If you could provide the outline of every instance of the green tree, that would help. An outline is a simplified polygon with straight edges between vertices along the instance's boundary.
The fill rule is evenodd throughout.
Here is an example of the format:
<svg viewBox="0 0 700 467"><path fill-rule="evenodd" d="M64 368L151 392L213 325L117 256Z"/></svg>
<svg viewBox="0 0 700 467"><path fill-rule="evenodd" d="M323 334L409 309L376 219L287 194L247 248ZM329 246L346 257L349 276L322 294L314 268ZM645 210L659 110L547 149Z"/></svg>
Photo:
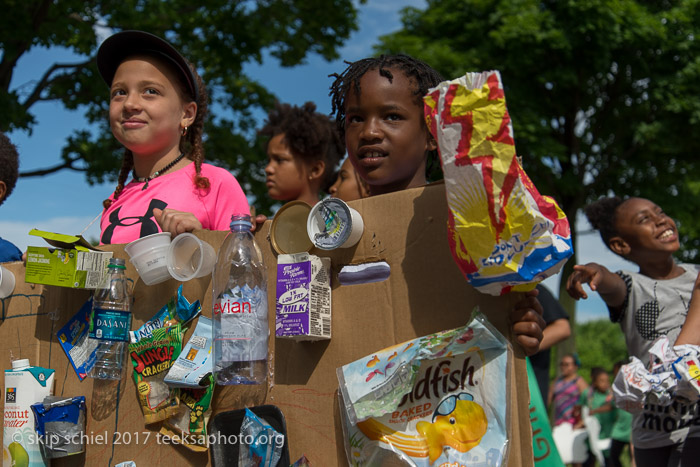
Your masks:
<svg viewBox="0 0 700 467"><path fill-rule="evenodd" d="M37 122L32 109L37 102L55 101L70 109L83 111L93 130L77 130L69 136L54 166L20 174L25 177L43 175L60 170L83 171L89 184L115 181L121 162L122 150L111 135L106 117L108 91L97 72L94 58L101 36L128 29L141 29L166 38L197 66L208 87L211 104L206 130L207 160L233 170L246 193L256 195L258 211L266 211L271 203L265 195L264 172L265 157L261 147L256 143L254 110L271 108L275 95L244 73L243 64L261 61L267 54L278 59L283 67L301 64L309 53L316 53L329 60L337 58L337 49L357 26L357 9L353 0L261 0L253 1L209 0L194 2L187 0L103 0L92 2L73 0L4 0L2 4L5 14L0 17L0 103L0 131L22 130L30 132ZM69 50L81 58L71 63L48 63L42 76L15 89L9 89L13 72L20 58L34 47L59 47Z"/></svg>
<svg viewBox="0 0 700 467"><path fill-rule="evenodd" d="M590 370L594 367L601 367L610 372L617 361L627 361L628 357L625 340L618 324L603 319L575 324L575 332L577 336L577 352L581 363L580 374L590 383Z"/></svg>
<svg viewBox="0 0 700 467"><path fill-rule="evenodd" d="M424 59L448 78L456 78L468 71L501 70L518 150L527 171L541 192L556 197L574 228L577 211L597 197L610 194L643 196L653 199L683 224L684 259L696 258L700 241L700 222L695 215L700 207L697 154L700 148L700 103L700 4L699 0L638 1L630 0L428 0L427 9L406 8L403 13L403 30L382 37L376 52L406 53ZM574 319L574 304L564 291L559 297ZM567 263L563 277L567 277L576 259Z"/></svg>

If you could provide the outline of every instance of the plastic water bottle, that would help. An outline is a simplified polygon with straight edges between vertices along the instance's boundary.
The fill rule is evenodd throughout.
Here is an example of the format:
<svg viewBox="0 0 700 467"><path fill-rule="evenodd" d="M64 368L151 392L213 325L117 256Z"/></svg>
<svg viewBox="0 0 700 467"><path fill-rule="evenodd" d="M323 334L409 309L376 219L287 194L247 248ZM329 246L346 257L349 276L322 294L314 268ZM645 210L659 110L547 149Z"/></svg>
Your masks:
<svg viewBox="0 0 700 467"><path fill-rule="evenodd" d="M131 312L132 298L125 274L125 260L118 258L111 258L108 267L108 279L107 288L99 289L94 292L89 338L99 340L95 363L89 374L91 378L117 380L121 378L123 370L132 317Z"/></svg>
<svg viewBox="0 0 700 467"><path fill-rule="evenodd" d="M261 252L251 232L252 223L250 215L233 215L230 226L231 232L225 240L219 252L213 273L213 308L212 312L213 328L213 355L214 371L216 383L221 385L240 384L262 384L267 378L267 356L269 335L266 274Z"/></svg>

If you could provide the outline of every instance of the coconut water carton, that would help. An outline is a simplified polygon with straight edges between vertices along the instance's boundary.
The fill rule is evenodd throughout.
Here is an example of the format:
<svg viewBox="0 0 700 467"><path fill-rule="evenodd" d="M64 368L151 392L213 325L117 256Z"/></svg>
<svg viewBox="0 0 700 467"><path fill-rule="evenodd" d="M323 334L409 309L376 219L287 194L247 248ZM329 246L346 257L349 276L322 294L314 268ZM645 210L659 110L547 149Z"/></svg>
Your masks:
<svg viewBox="0 0 700 467"><path fill-rule="evenodd" d="M3 442L3 467L20 466L44 466L48 464L42 456L40 443L35 430L35 420L31 405L41 401L52 393L55 370L38 367L30 367L28 359L12 361L13 370L5 370L5 396Z"/></svg>
<svg viewBox="0 0 700 467"><path fill-rule="evenodd" d="M276 337L281 338L290 338L296 340L314 340L331 339L331 299L330 276L330 258L322 258L306 253L295 254L282 254L278 256L277 282L276 287L277 296L276 305Z"/></svg>

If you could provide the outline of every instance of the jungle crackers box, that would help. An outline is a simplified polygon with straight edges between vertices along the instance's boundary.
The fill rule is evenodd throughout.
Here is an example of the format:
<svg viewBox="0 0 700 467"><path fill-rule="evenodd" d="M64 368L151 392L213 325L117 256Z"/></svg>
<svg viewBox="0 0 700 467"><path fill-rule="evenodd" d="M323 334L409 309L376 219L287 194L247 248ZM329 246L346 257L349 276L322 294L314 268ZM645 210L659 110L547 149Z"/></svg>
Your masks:
<svg viewBox="0 0 700 467"><path fill-rule="evenodd" d="M331 339L331 299L330 276L330 258L321 258L305 253L279 255L278 262L276 296L276 336L290 338L298 340L310 340Z"/></svg>
<svg viewBox="0 0 700 467"><path fill-rule="evenodd" d="M107 278L107 263L114 253L97 250L81 236L74 236L41 231L34 229L28 233L42 238L53 247L28 247L25 281L31 283L76 288L97 289Z"/></svg>

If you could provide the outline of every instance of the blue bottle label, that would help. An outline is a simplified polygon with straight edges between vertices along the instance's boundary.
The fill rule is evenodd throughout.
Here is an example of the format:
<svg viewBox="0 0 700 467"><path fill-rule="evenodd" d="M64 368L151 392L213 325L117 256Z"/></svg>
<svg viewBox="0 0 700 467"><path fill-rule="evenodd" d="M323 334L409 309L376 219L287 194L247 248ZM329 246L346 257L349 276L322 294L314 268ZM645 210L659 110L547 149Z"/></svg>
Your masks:
<svg viewBox="0 0 700 467"><path fill-rule="evenodd" d="M128 342L132 316L130 312L126 311L110 310L95 308L93 312L92 320L90 328L89 337L97 339Z"/></svg>

